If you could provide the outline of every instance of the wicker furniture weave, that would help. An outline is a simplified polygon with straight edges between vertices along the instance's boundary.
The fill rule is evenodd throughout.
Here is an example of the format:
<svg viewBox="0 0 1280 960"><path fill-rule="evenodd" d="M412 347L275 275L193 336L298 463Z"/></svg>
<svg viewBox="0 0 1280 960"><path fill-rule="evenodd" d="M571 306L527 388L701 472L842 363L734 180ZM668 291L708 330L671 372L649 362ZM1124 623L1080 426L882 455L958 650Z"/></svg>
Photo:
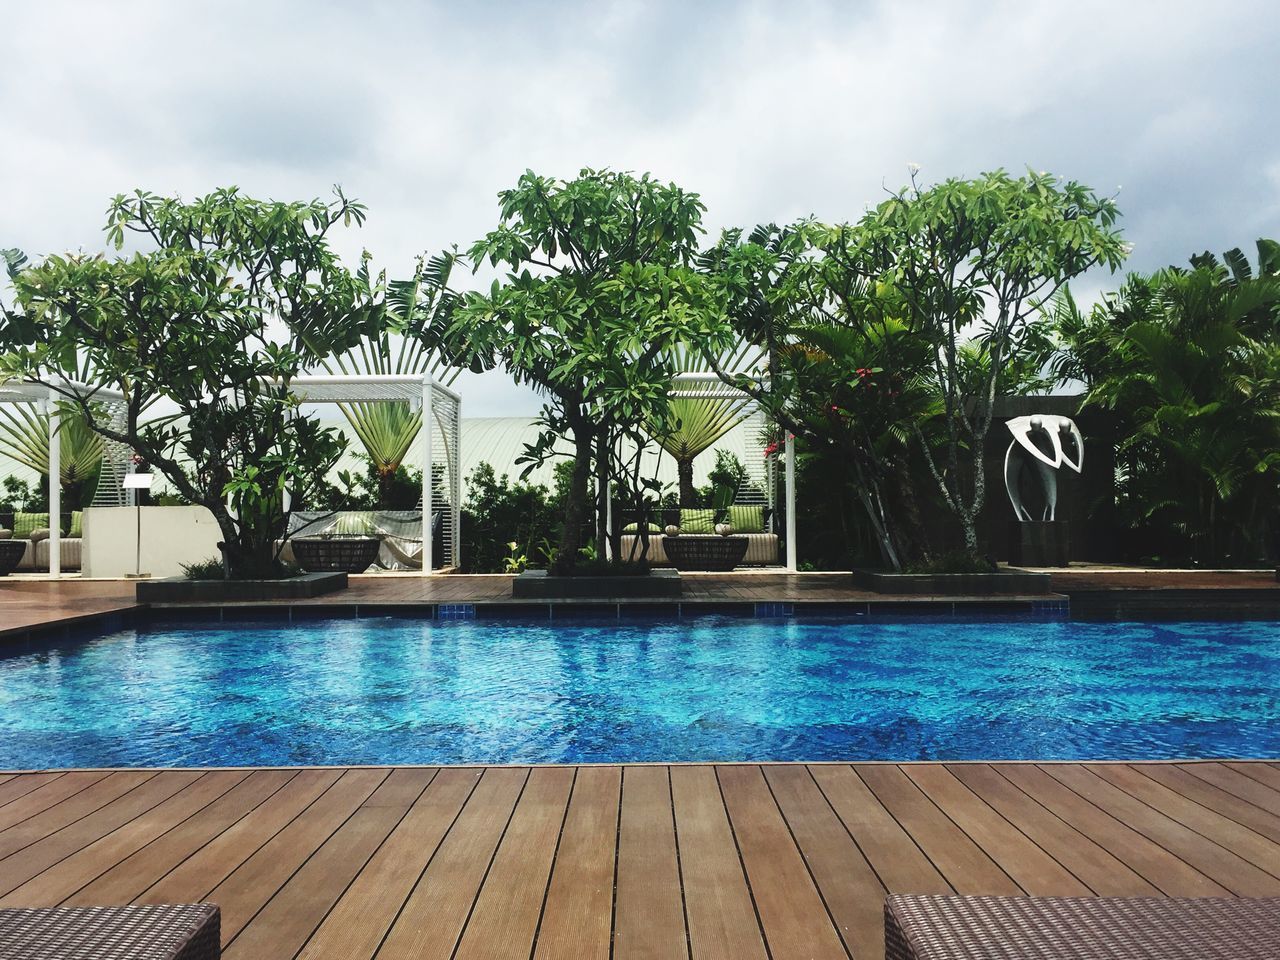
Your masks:
<svg viewBox="0 0 1280 960"><path fill-rule="evenodd" d="M381 540L377 537L357 536L333 536L329 537L299 537L291 540L294 556L299 565L308 572L344 571L350 573L363 573L377 560Z"/></svg>
<svg viewBox="0 0 1280 960"><path fill-rule="evenodd" d="M667 557L676 569L682 571L730 571L743 561L749 544L746 537L710 535L694 535L682 534L675 537L664 538L664 547Z"/></svg>
<svg viewBox="0 0 1280 960"><path fill-rule="evenodd" d="M1247 960L1280 956L1280 898L1257 899L1215 898L1192 899L973 897L894 895L885 904L886 960L1125 960Z"/></svg>
<svg viewBox="0 0 1280 960"><path fill-rule="evenodd" d="M28 540L5 539L0 541L0 576L5 576L14 571L22 560L27 548Z"/></svg>
<svg viewBox="0 0 1280 960"><path fill-rule="evenodd" d="M217 960L220 956L220 908L212 904L0 909L0 960Z"/></svg>

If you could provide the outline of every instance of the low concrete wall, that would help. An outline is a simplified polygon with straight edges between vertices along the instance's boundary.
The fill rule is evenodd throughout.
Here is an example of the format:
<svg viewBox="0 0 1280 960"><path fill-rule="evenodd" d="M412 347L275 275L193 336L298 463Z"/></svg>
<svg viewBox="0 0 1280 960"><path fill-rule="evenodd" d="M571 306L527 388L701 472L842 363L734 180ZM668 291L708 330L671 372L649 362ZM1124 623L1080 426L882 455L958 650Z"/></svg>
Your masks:
<svg viewBox="0 0 1280 960"><path fill-rule="evenodd" d="M106 578L122 577L139 573L156 578L182 576L182 566L219 556L217 544L222 538L212 514L205 507L191 506L171 507L126 507L90 508L84 511L84 546L82 560L82 576Z"/></svg>

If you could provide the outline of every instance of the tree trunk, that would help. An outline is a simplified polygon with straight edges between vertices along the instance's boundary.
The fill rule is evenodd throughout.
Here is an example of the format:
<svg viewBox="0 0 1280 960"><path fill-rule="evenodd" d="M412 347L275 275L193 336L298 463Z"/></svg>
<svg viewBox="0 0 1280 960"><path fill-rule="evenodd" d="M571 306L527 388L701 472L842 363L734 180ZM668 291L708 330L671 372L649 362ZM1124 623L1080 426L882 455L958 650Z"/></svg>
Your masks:
<svg viewBox="0 0 1280 960"><path fill-rule="evenodd" d="M608 438L603 431L595 439L595 483L596 487L594 527L594 541L597 560L603 560L607 557L608 523L610 487Z"/></svg>
<svg viewBox="0 0 1280 960"><path fill-rule="evenodd" d="M676 457L678 477L679 501L681 507L694 507L696 495L693 477L693 456L688 456Z"/></svg>
<svg viewBox="0 0 1280 960"><path fill-rule="evenodd" d="M593 437L584 420L572 425L575 448L574 460L558 549L551 566L552 572L563 573L571 571L577 560L581 542L581 532L587 517L587 507L590 501L589 488L593 447Z"/></svg>

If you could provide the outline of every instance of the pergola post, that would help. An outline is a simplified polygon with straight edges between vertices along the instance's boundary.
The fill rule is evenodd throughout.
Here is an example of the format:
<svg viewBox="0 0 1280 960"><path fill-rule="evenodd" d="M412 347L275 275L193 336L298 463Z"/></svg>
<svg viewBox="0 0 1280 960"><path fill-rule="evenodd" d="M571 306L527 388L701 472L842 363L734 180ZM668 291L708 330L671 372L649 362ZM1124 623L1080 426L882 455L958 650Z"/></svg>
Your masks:
<svg viewBox="0 0 1280 960"><path fill-rule="evenodd" d="M421 429L423 441L422 500L422 536L423 540L422 567L424 575L430 575L434 570L433 555L433 482L432 471L433 449L433 380L428 376L423 378L422 395L422 425Z"/></svg>
<svg viewBox="0 0 1280 960"><path fill-rule="evenodd" d="M795 512L796 499L795 494L795 452L794 435L787 430L784 449L785 453L786 557L788 571L793 572L797 570L796 517Z"/></svg>
<svg viewBox="0 0 1280 960"><path fill-rule="evenodd" d="M50 388L50 397L46 401L46 411L49 442L48 458L49 474L49 543L50 551L48 576L50 580L58 580L61 574L61 546L60 513L61 515L60 416L57 405L53 398L53 392Z"/></svg>

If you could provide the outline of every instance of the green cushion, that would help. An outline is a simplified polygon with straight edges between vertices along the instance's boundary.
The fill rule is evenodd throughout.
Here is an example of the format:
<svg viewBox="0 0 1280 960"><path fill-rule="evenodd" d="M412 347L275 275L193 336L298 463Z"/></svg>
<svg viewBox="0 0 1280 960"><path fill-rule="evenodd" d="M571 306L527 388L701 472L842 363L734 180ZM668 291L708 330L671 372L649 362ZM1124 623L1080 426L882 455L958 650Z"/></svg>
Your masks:
<svg viewBox="0 0 1280 960"><path fill-rule="evenodd" d="M83 511L72 511L69 531L68 536L72 538L78 538L83 536Z"/></svg>
<svg viewBox="0 0 1280 960"><path fill-rule="evenodd" d="M368 535L374 531L373 513L357 511L344 511L337 515L333 532L338 535Z"/></svg>
<svg viewBox="0 0 1280 960"><path fill-rule="evenodd" d="M714 509L686 508L680 510L680 528L682 533L699 534L710 534L714 532L714 521L715 513Z"/></svg>
<svg viewBox="0 0 1280 960"><path fill-rule="evenodd" d="M764 506L759 504L749 505L741 505L735 504L728 507L727 518L735 533L764 533Z"/></svg>
<svg viewBox="0 0 1280 960"><path fill-rule="evenodd" d="M623 533L639 533L639 524L635 522L623 526ZM647 526L650 533L661 533L663 528L650 522Z"/></svg>
<svg viewBox="0 0 1280 960"><path fill-rule="evenodd" d="M41 513L15 512L14 516L13 537L17 539L29 539L32 532L37 529L49 527L49 516L47 512Z"/></svg>

